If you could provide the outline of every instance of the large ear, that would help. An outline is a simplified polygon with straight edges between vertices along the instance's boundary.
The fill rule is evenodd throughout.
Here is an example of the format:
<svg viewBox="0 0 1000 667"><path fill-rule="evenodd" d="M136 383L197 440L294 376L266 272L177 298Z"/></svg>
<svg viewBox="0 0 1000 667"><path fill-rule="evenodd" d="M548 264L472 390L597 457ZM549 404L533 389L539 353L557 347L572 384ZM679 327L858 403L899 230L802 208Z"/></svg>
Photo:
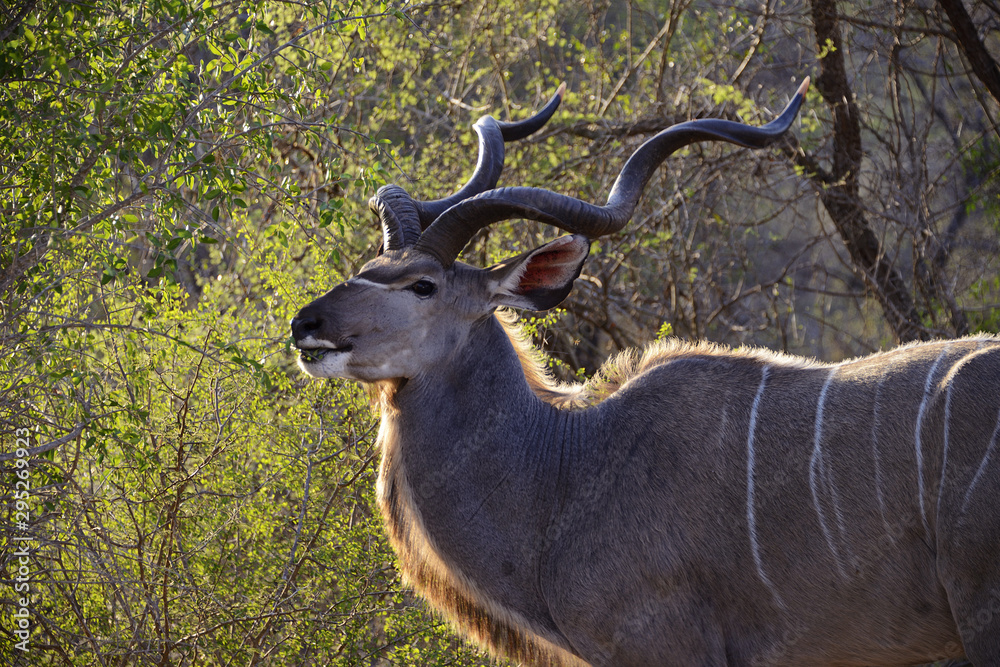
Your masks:
<svg viewBox="0 0 1000 667"><path fill-rule="evenodd" d="M590 248L590 240L580 234L561 237L540 247L495 265L488 270L493 291L492 304L541 311L555 307L565 299L571 291L574 281L579 275Z"/></svg>

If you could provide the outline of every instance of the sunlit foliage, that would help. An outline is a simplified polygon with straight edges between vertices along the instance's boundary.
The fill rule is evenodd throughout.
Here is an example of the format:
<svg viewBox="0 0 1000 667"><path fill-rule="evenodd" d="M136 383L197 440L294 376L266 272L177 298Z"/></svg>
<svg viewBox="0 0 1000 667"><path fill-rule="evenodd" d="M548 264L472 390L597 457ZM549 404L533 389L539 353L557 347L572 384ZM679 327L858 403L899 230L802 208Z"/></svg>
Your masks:
<svg viewBox="0 0 1000 667"><path fill-rule="evenodd" d="M998 326L996 106L962 67L958 49L934 12L900 9L900 21L883 26L884 4L850 7L844 50L817 39L803 3L529 1L410 3L261 0L112 0L92 3L43 0L0 5L0 414L2 487L9 515L3 534L4 581L14 581L22 537L31 538L29 652L17 649L11 618L22 594L3 589L0 659L34 665L478 665L489 660L461 642L401 585L373 503L377 421L362 391L352 383L306 381L288 345L288 322L297 309L348 275L373 254L379 240L365 202L384 182L397 182L422 199L454 191L474 166L476 117L524 118L565 79L570 92L546 131L508 148L503 184L539 185L600 203L627 155L646 137L674 122L709 115L766 123L807 73L815 75L826 59L847 57L862 121L864 160L857 198L885 257L904 281L919 335L951 335ZM554 354L552 369L566 379L590 372L612 351L668 335L765 345L833 359L875 349L900 335L887 320L878 283L847 253L821 197L838 148L831 107L813 88L791 144L767 153L697 145L678 154L655 176L629 230L598 242L566 310L532 322L529 331ZM483 266L551 237L552 231L514 221L480 233L464 254ZM30 469L29 519L22 530L15 500L16 434L27 432Z"/></svg>

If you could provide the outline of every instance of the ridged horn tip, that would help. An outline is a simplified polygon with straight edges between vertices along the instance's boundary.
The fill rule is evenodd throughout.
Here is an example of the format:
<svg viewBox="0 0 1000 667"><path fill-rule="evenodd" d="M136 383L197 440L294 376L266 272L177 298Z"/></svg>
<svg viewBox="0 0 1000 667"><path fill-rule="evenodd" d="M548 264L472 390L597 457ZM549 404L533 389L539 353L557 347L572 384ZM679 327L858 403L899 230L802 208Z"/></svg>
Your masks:
<svg viewBox="0 0 1000 667"><path fill-rule="evenodd" d="M801 96L804 98L809 88L811 79L810 76L806 76L803 80L796 92L795 96Z"/></svg>

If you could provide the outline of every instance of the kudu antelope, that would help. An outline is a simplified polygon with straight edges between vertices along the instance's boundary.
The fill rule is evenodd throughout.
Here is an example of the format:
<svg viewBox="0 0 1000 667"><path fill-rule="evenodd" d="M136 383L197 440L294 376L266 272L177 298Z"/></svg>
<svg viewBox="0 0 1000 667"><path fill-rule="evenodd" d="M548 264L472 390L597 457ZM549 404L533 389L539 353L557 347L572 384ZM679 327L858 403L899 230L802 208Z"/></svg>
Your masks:
<svg viewBox="0 0 1000 667"><path fill-rule="evenodd" d="M449 199L420 203L395 186L384 186L369 203L382 222L384 251L352 278L301 309L291 325L303 369L312 376L349 378L374 385L381 412L378 500L405 579L465 633L502 656L541 665L903 665L965 655L978 665L1000 665L1000 339L988 336L912 345L844 363L826 364L776 353L667 341L613 359L584 386L557 386L501 307L548 310L566 298L588 254L590 240L623 228L650 176L670 153L695 141L721 140L759 149L788 129L804 97L807 79L778 119L760 128L715 119L686 122L667 129L641 146L626 163L604 208L537 188L495 188L503 165L504 143L535 131L552 115L563 88L540 114L519 124L479 120L479 161L470 181ZM573 233L483 270L455 260L478 229L513 217L540 221Z"/></svg>

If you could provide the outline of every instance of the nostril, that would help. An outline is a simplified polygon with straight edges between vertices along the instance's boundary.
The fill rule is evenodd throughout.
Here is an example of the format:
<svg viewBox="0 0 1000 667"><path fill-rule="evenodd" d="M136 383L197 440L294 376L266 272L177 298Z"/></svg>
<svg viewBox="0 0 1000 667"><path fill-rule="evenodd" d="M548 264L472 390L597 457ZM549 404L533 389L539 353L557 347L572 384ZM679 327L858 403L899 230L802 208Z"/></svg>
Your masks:
<svg viewBox="0 0 1000 667"><path fill-rule="evenodd" d="M302 339L314 333L322 327L322 320L317 317L308 317L306 318L293 318L291 322L291 326L293 337L297 340Z"/></svg>

